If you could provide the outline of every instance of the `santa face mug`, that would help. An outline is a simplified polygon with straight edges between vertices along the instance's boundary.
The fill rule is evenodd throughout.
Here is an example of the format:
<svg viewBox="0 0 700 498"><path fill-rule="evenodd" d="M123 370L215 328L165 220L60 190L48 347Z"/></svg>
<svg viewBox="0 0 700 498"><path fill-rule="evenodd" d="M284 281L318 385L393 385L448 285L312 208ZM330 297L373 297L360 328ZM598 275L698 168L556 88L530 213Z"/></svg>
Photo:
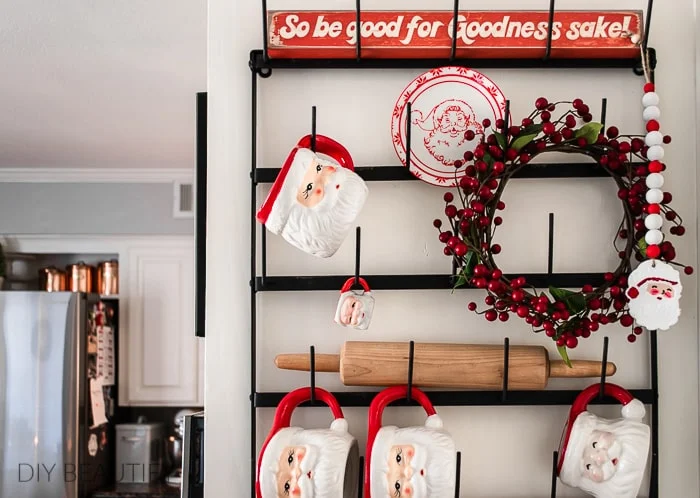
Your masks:
<svg viewBox="0 0 700 498"><path fill-rule="evenodd" d="M365 330L369 327L373 313L374 305L374 298L371 293L370 287L362 277L357 280L363 290L355 290L351 288L355 282L355 278L351 277L345 283L341 289L341 293L336 310L335 318L335 322L344 327L351 327L360 330Z"/></svg>
<svg viewBox="0 0 700 498"><path fill-rule="evenodd" d="M597 498L636 498L642 482L648 457L650 442L650 427L642 422L645 412L644 405L627 391L617 385L606 383L604 387L604 394L618 400L623 406L621 410L622 418L614 420L604 419L587 411L587 404L600 393L600 384L593 385L581 392L572 406L563 437L559 453L558 473L561 480L566 485L580 489Z"/></svg>
<svg viewBox="0 0 700 498"><path fill-rule="evenodd" d="M348 151L340 143L321 135L316 135L315 152L310 149L312 136L302 138L289 155L257 215L257 220L271 232L282 237L292 245L309 254L323 258L332 257L343 242L364 205L368 192L366 184L354 171L354 164Z"/></svg>
<svg viewBox="0 0 700 498"><path fill-rule="evenodd" d="M426 395L416 388L412 388L411 397L422 405L428 416L424 426L401 428L394 426L382 426L382 414L385 407L393 401L406 397L408 388L404 386L396 386L385 389L375 397L369 409L369 419L365 469L365 498L454 498L456 483L456 448L452 438L442 427L442 422Z"/></svg>
<svg viewBox="0 0 700 498"><path fill-rule="evenodd" d="M319 388L314 390L316 399L328 405L332 412L334 419L329 429L306 429L289 426L293 410L301 403L311 399L311 388L302 388L291 392L284 397L277 408L272 428L262 448L258 463L258 472L256 484L256 498L356 498L359 485L359 451L357 441L348 431L348 425L336 400L329 392Z"/></svg>
<svg viewBox="0 0 700 498"><path fill-rule="evenodd" d="M629 300L629 312L638 324L650 330L667 330L678 322L681 312L679 303L682 291L682 285L680 281L680 273L670 265L659 260L645 260L628 277L629 286L627 293Z"/></svg>

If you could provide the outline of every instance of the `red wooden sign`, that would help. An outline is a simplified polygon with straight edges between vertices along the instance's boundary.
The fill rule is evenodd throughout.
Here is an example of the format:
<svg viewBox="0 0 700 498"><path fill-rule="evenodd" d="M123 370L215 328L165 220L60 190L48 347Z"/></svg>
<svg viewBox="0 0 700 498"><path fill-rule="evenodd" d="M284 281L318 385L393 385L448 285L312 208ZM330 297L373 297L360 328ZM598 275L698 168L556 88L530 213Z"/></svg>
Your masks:
<svg viewBox="0 0 700 498"><path fill-rule="evenodd" d="M361 42L362 56L368 58L442 58L450 55L453 27L453 13L449 11L362 11L361 16ZM549 19L549 11L479 11L459 13L457 28L456 56L464 58L538 58L544 55L547 42ZM642 36L643 16L642 11L556 11L554 17L550 58L635 58L639 56L639 49L634 42ZM268 55L272 58L354 58L356 54L356 15L354 11L269 11L268 16Z"/></svg>

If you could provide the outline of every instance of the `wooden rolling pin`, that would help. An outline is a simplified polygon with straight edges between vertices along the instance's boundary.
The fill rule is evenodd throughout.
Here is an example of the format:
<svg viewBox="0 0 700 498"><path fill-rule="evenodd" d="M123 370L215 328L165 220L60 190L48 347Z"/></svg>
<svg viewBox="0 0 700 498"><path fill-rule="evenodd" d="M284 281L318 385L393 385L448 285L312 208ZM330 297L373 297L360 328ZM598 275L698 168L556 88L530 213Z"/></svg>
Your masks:
<svg viewBox="0 0 700 498"><path fill-rule="evenodd" d="M482 345L427 343L414 343L414 356L413 383L416 387L431 387L477 389L501 389L503 384L504 358L504 347L500 345ZM339 355L331 354L315 354L315 371L320 372L339 372L343 384L353 386L381 386L406 385L408 377L409 342L377 342L349 341L344 344ZM597 361L572 361L572 368L560 360L551 361L545 346L509 346L508 389L517 390L540 390L545 388L549 378L575 378L596 377L601 375L602 363ZM310 371L309 354L281 354L276 357L275 364L280 369L304 371ZM616 371L616 366L608 361L605 375L612 376Z"/></svg>

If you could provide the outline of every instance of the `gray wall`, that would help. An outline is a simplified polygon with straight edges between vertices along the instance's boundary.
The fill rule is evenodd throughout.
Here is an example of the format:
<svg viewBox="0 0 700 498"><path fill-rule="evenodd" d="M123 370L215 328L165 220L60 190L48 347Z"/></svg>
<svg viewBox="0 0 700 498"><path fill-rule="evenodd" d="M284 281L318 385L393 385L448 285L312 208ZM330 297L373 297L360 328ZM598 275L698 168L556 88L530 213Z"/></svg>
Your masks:
<svg viewBox="0 0 700 498"><path fill-rule="evenodd" d="M46 184L40 183L0 183L0 234L131 234L136 235L159 234L185 235L194 233L194 219L177 219L173 217L173 184L61 183Z"/></svg>

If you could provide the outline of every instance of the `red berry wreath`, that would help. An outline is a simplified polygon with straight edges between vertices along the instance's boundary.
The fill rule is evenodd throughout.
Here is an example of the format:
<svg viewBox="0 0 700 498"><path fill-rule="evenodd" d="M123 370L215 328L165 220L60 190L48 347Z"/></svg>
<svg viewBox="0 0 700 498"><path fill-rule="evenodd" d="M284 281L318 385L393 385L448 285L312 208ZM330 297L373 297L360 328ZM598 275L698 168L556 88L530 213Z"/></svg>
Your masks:
<svg viewBox="0 0 700 498"><path fill-rule="evenodd" d="M683 267L686 274L692 274L692 268L675 262L676 253L673 244L658 234L661 216L672 223L669 233L680 236L686 232L681 219L670 206L671 194L658 190L664 183L659 173L665 170L661 143L668 144L672 139L659 133L657 100L646 95L653 94L653 84L645 87L645 106L655 108L645 114L647 137L620 135L617 127L609 126L603 135L603 126L593 121L588 105L581 101L550 103L544 96L536 99L534 111L518 125L509 126L500 119L495 123L495 129L488 136L482 135L474 150L464 153L464 162L455 161L455 169L464 171L457 192L444 193L445 212L450 229L442 230L443 222L437 218L434 222L446 254L456 260L458 271L457 288L467 284L487 292L485 299L486 309L478 312L476 302L469 303L468 309L483 315L488 321L507 321L513 314L529 323L535 332L543 332L556 343L563 358L568 361L567 348L575 348L580 340L587 338L602 325L619 322L623 327L632 327L635 321L629 313L627 289L632 256L638 260L657 259ZM620 263L616 270L605 274L603 284L598 287L587 285L577 292L549 286L549 295L530 286L522 276L508 280L496 264L493 258L502 248L492 242L495 230L504 220L498 213L506 208L501 196L510 178L536 156L553 151L584 154L594 159L616 182L625 215L614 242L625 246L619 249ZM642 327L634 327L628 338L632 343L642 332ZM492 125L487 118L483 123L485 130ZM467 139L479 138L468 132Z"/></svg>

